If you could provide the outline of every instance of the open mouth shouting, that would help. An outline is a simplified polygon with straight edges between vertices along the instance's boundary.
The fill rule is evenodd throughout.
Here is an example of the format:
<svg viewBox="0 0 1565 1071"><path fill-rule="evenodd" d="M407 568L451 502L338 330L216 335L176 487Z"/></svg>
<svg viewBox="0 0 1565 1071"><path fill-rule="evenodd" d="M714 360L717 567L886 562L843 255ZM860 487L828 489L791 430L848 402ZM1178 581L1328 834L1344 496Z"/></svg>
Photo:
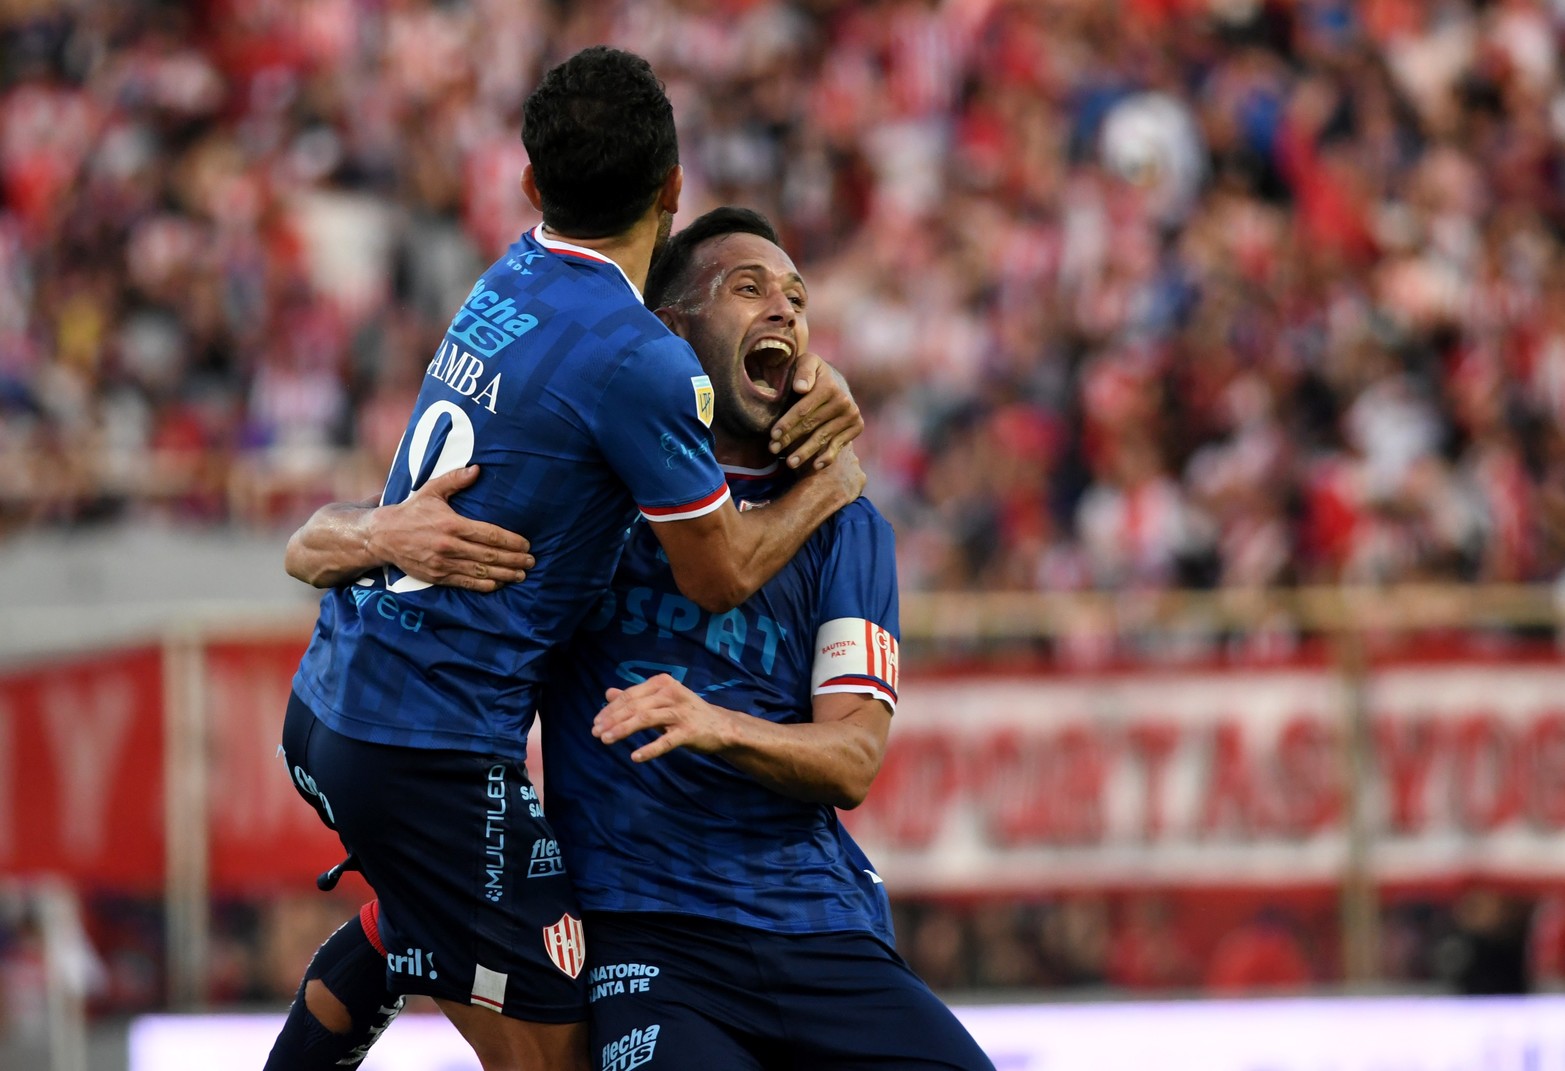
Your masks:
<svg viewBox="0 0 1565 1071"><path fill-rule="evenodd" d="M769 335L758 340L745 355L743 362L745 377L752 391L760 397L768 401L774 401L782 397L788 389L792 376L795 360L794 346L790 341Z"/></svg>

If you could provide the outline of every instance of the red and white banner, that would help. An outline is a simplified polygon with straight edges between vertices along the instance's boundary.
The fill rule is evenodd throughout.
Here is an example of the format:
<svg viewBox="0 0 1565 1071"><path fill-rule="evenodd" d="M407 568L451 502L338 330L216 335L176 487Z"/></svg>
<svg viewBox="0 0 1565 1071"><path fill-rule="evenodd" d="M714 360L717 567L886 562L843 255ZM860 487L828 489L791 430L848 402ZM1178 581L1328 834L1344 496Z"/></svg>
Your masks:
<svg viewBox="0 0 1565 1071"><path fill-rule="evenodd" d="M1327 668L1271 671L1143 672L1101 676L970 677L906 681L883 768L864 805L845 819L895 893L972 892L1138 884L1295 885L1340 879L1348 853L1344 693L1340 677ZM1565 880L1565 661L1520 665L1442 664L1381 667L1370 677L1366 800L1374 877L1387 883L1443 881L1477 874L1521 880Z"/></svg>
<svg viewBox="0 0 1565 1071"><path fill-rule="evenodd" d="M293 675L304 652L304 641L216 642L205 647L207 733L210 878L214 889L236 893L263 883L271 890L288 887L308 891L315 875L342 860L344 848L293 787L278 751Z"/></svg>
<svg viewBox="0 0 1565 1071"><path fill-rule="evenodd" d="M157 894L165 880L166 749L164 659L160 648L148 647L64 658L0 675L0 875L62 874L85 886ZM303 649L302 641L209 644L203 652L206 807L213 890L234 894L261 885L309 888L315 874L341 859L341 845L292 789L277 752L291 678Z"/></svg>
<svg viewBox="0 0 1565 1071"><path fill-rule="evenodd" d="M156 894L165 883L166 752L164 658L161 649L150 647L71 657L0 673L0 875L61 874L85 886ZM342 845L293 789L278 750L292 677L304 650L305 639L211 641L202 648L200 683L211 888L219 894L313 888L314 876L342 859Z"/></svg>
<svg viewBox="0 0 1565 1071"><path fill-rule="evenodd" d="M1348 852L1343 683L1330 668L1296 667L1276 670L1144 671L1110 675L967 676L905 679L885 762L865 804L846 818L895 894L995 892L1132 885L1291 886L1335 882ZM1565 659L1501 665L1470 661L1381 666L1370 677L1366 799L1373 877L1388 883L1446 882L1476 875L1522 881L1565 881ZM89 886L156 892L164 880L165 741L163 659L156 648L137 648L0 673L0 875L58 872ZM341 846L293 790L276 752L291 678L304 644L297 640L213 642L204 649L204 726L211 879L215 892L309 887L315 874L341 859Z"/></svg>
<svg viewBox="0 0 1565 1071"><path fill-rule="evenodd" d="M164 786L161 653L155 648L141 648L88 657L56 660L34 668L0 674L0 875L64 874L84 883L155 893L164 881Z"/></svg>

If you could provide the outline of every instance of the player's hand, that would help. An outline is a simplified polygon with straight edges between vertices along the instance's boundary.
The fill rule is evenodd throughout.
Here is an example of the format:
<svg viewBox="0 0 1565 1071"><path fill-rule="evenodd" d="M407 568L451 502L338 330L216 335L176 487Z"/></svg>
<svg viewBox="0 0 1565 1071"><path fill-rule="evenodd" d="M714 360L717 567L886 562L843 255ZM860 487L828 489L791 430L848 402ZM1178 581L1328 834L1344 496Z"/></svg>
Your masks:
<svg viewBox="0 0 1565 1071"><path fill-rule="evenodd" d="M457 514L448 503L452 495L472 485L480 473L476 464L432 478L400 504L379 507L372 512L368 538L375 557L424 582L479 592L491 592L505 585L523 580L536 563L527 539L503 528Z"/></svg>
<svg viewBox="0 0 1565 1071"><path fill-rule="evenodd" d="M637 763L649 761L681 747L704 753L716 753L725 747L724 729L732 713L706 702L668 674L660 674L628 689L611 688L606 691L607 705L597 714L592 727L592 734L605 744L614 744L641 730L658 729L662 735L632 752L631 759Z"/></svg>
<svg viewBox="0 0 1565 1071"><path fill-rule="evenodd" d="M844 446L838 454L835 462L828 468L811 473L808 479L815 480L832 481L840 485L844 505L857 499L863 492L867 483L867 477L860 465L855 452L851 446Z"/></svg>
<svg viewBox="0 0 1565 1071"><path fill-rule="evenodd" d="M772 427L770 447L772 453L779 454L788 451L787 463L790 468L798 468L813 459L815 469L821 469L831 465L845 446L864 431L863 417L842 375L816 354L807 352L800 357L793 386L800 398Z"/></svg>

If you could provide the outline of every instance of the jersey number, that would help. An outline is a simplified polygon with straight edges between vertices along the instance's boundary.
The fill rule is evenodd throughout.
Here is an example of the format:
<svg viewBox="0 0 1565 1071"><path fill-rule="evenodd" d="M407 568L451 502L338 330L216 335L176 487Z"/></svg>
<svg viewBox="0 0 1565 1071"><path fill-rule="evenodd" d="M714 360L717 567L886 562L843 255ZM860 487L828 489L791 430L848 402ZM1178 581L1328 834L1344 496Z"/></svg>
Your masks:
<svg viewBox="0 0 1565 1071"><path fill-rule="evenodd" d="M406 455L405 470L394 461L382 498L382 505L404 501L432 478L466 466L472 459L475 449L475 434L471 419L463 409L448 401L441 400L433 403L421 414L405 439ZM385 570L387 590L394 592L412 592L430 587L431 583L413 578L388 565Z"/></svg>

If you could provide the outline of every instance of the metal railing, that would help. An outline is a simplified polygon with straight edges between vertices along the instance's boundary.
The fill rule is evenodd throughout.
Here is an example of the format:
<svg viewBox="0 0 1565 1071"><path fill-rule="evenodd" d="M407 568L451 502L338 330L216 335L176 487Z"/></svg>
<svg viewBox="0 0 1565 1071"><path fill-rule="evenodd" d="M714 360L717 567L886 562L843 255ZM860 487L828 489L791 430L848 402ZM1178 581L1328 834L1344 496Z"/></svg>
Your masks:
<svg viewBox="0 0 1565 1071"><path fill-rule="evenodd" d="M1565 587L1520 584L1471 586L1443 582L1379 586L1353 585L1207 591L1163 590L1121 592L1019 593L909 592L902 595L902 632L909 641L930 643L1035 640L1057 640L1093 630L1111 636L1195 628L1211 631L1250 631L1288 627L1305 634L1359 636L1410 634L1439 629L1553 629L1565 622Z"/></svg>

